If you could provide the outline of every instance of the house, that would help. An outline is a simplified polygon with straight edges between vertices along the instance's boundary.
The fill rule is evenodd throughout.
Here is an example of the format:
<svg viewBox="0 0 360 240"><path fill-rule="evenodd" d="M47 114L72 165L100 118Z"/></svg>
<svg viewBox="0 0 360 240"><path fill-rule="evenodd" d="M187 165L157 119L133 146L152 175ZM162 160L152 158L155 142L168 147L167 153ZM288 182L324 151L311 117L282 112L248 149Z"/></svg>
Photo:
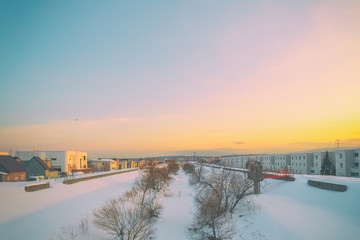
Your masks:
<svg viewBox="0 0 360 240"><path fill-rule="evenodd" d="M15 156L21 158L19 159L26 160L31 159L34 157L38 157L45 162L48 166L61 172L67 173L67 174L78 171L86 172L88 171L87 156L87 152L71 151L65 150L67 151L19 151L15 152Z"/></svg>
<svg viewBox="0 0 360 240"><path fill-rule="evenodd" d="M118 161L119 169L124 169L128 168L128 160L126 159L117 159Z"/></svg>
<svg viewBox="0 0 360 240"><path fill-rule="evenodd" d="M21 181L25 181L26 179L26 170L22 165L19 158L14 158L8 155L0 155L0 181L5 182Z"/></svg>
<svg viewBox="0 0 360 240"><path fill-rule="evenodd" d="M115 160L111 159L100 159L98 160L92 160L92 166L95 171L110 171L117 170L117 162Z"/></svg>
<svg viewBox="0 0 360 240"><path fill-rule="evenodd" d="M42 177L46 179L51 178L56 178L58 175L58 171L50 168L40 157L34 157L30 160L26 161L21 161L21 162L26 169L26 177L27 181L31 180L35 180Z"/></svg>

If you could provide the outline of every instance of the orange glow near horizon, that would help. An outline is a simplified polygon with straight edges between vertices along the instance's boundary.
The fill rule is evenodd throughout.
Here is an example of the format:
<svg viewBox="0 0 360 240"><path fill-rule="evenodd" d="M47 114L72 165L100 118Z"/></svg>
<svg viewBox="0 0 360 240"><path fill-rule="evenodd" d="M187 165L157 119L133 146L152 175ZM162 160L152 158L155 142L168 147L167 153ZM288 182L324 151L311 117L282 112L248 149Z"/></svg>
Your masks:
<svg viewBox="0 0 360 240"><path fill-rule="evenodd" d="M64 3L64 10L50 16L45 7L41 6L42 12L33 12L40 15L31 19L19 20L18 24L8 28L9 43L14 44L4 56L12 61L4 61L4 74L0 70L0 79L7 79L1 87L0 110L4 117L0 119L0 151L29 150L36 148L44 150L75 150L91 152L112 152L116 157L165 155L198 152L212 154L281 153L317 149L334 148L336 139L340 139L340 147L360 147L360 1L317 1L269 3L235 1L227 4L207 3L210 11L203 11L202 2L193 3L194 11L185 5L180 8L172 8L169 4L150 6L139 11L135 3L124 4L120 1L103 5L105 11L94 19L92 11L68 12L70 3ZM19 38L12 29L22 32L26 38ZM115 13L126 8L132 9L126 14ZM132 22L133 26L122 25L117 22ZM73 42L63 38L71 34ZM89 22L96 22L93 28L89 28ZM45 22L50 18L55 17L51 23ZM189 19L184 19L185 13L189 15ZM80 18L76 24L71 20ZM11 17L9 22L19 18ZM17 55L12 52L18 49Z"/></svg>

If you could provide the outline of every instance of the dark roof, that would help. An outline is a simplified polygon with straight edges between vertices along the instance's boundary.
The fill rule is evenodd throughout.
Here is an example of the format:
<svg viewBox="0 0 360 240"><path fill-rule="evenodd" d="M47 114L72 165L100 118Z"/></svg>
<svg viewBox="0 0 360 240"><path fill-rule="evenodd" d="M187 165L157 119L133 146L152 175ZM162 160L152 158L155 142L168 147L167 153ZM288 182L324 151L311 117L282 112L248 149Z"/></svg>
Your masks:
<svg viewBox="0 0 360 240"><path fill-rule="evenodd" d="M29 161L34 160L40 163L40 166L41 164L44 168L44 169L48 170L46 169L50 169L49 168L40 157L34 157Z"/></svg>
<svg viewBox="0 0 360 240"><path fill-rule="evenodd" d="M30 160L22 161L21 162L22 165L26 168L27 168L30 162L30 161L34 161L33 160L38 162L45 170L49 169L49 168L40 157L34 156L36 157L34 157Z"/></svg>
<svg viewBox="0 0 360 240"><path fill-rule="evenodd" d="M0 156L0 164L6 171L11 172L26 172L26 170L22 164L21 163L16 161L17 158L14 158L10 156L4 155L2 156Z"/></svg>

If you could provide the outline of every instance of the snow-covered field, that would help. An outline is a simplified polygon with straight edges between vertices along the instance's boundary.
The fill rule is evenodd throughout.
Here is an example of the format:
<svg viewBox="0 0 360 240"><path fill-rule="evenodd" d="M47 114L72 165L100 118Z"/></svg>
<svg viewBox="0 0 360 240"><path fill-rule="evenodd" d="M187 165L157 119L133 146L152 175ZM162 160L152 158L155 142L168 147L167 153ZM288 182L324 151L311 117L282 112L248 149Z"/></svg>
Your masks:
<svg viewBox="0 0 360 240"><path fill-rule="evenodd" d="M360 178L349 178L314 176L296 176L296 182L288 182L270 179L263 182L265 187L260 195L253 197L256 211L249 215L246 210L241 217L235 216L238 220L238 229L234 239L275 239L279 240L286 239L360 239ZM139 172L131 172L78 183L71 185L64 185L61 181L53 183L53 188L28 193L24 191L24 183L0 183L0 194L1 198L0 211L0 239L46 239L51 234L59 231L60 227L69 224L76 224L82 217L91 215L93 209L100 207L106 200L117 197L131 188L134 180ZM163 212L156 224L158 240L186 239L186 227L191 223L193 207L192 198L194 194L192 188L188 183L188 178L183 172L179 171L162 199ZM314 179L349 185L347 192L335 192L314 188L307 185L307 179ZM108 239L108 235L91 226L90 236L85 239Z"/></svg>

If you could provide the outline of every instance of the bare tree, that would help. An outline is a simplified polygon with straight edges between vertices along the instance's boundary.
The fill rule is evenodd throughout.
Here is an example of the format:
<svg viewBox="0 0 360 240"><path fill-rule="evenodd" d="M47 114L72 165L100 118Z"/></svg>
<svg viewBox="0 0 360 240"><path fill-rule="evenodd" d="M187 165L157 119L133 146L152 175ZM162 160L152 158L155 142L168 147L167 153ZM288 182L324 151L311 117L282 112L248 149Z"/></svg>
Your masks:
<svg viewBox="0 0 360 240"><path fill-rule="evenodd" d="M146 174L140 174L135 180L134 184L134 188L142 194L141 202L140 203L142 206L144 203L145 197L148 192L151 191L152 187L150 181L149 183L148 178Z"/></svg>
<svg viewBox="0 0 360 240"><path fill-rule="evenodd" d="M196 198L196 210L193 221L192 225L188 228L189 237L192 239L201 240L205 239L210 240L219 240L232 239L235 232L235 227L233 219L229 215L223 205L219 204L221 201L217 195L212 194L212 191L207 190L200 193Z"/></svg>
<svg viewBox="0 0 360 240"><path fill-rule="evenodd" d="M168 163L168 164L167 168L169 173L176 173L179 169L179 165L176 160L177 159L170 159Z"/></svg>
<svg viewBox="0 0 360 240"><path fill-rule="evenodd" d="M253 182L244 177L241 173L222 169L223 170L215 170L213 169L210 171L199 170L194 172L195 178L199 180L196 185L197 191L197 196L195 197L196 207L196 211L193 222L189 229L189 234L192 239L199 239L218 240L231 239L235 231L234 219L232 219L232 215L239 204L248 195L252 194Z"/></svg>
<svg viewBox="0 0 360 240"><path fill-rule="evenodd" d="M205 171L203 165L199 165L195 167L190 181L190 184L196 184L200 182L201 178L204 174Z"/></svg>
<svg viewBox="0 0 360 240"><path fill-rule="evenodd" d="M183 166L183 170L188 174L193 174L193 173L195 170L195 168L193 164L189 163L185 163Z"/></svg>
<svg viewBox="0 0 360 240"><path fill-rule="evenodd" d="M148 213L144 207L137 202L132 202L134 199L128 196L126 197L120 198L107 201L104 206L98 209L93 212L94 220L94 224L98 227L108 232L114 239L125 240L138 240L153 239L155 235L155 231L153 225L153 223L150 219Z"/></svg>
<svg viewBox="0 0 360 240"><path fill-rule="evenodd" d="M59 233L55 233L48 237L49 240L75 240L77 236L76 229L72 226L74 225L68 224L70 225L62 226Z"/></svg>

